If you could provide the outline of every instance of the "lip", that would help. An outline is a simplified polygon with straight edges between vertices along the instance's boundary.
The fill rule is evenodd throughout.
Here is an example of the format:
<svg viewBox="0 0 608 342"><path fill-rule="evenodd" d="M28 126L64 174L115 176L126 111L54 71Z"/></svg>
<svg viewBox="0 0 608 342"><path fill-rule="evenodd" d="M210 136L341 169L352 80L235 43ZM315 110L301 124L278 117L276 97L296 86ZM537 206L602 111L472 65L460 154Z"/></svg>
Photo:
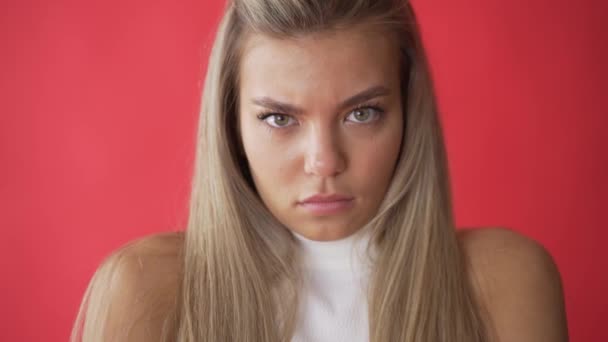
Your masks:
<svg viewBox="0 0 608 342"><path fill-rule="evenodd" d="M353 197L340 194L331 194L327 195L317 194L307 198L300 202L298 203L302 204L321 203L326 203L342 201L349 201L353 199Z"/></svg>
<svg viewBox="0 0 608 342"><path fill-rule="evenodd" d="M335 194L330 195L316 195L309 197L297 204L311 214L318 216L325 216L339 213L353 207L354 203L354 198L350 196Z"/></svg>

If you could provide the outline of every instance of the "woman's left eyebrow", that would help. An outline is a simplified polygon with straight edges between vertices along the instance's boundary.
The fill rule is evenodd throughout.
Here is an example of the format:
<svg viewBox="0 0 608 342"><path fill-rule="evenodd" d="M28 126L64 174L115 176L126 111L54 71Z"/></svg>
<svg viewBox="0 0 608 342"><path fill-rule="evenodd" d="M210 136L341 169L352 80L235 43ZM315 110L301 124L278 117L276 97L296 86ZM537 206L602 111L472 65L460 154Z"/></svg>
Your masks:
<svg viewBox="0 0 608 342"><path fill-rule="evenodd" d="M377 85L366 89L356 94L341 102L338 106L338 111L341 111L358 104L380 96L387 96L390 92L388 88L381 85ZM280 113L295 115L300 115L304 113L303 109L288 103L279 101L266 96L263 96L252 99L252 103Z"/></svg>
<svg viewBox="0 0 608 342"><path fill-rule="evenodd" d="M379 84L378 86L374 86L354 95L342 102L339 106L339 110L344 110L350 107L352 107L358 104L372 99L378 97L383 96L387 96L390 92L388 88Z"/></svg>

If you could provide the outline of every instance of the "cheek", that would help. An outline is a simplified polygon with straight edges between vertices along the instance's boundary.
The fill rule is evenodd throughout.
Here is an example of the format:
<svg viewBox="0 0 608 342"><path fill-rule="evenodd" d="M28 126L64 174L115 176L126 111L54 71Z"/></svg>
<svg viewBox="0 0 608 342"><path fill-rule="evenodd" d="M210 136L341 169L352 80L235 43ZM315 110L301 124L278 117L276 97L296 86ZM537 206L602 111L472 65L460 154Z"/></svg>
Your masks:
<svg viewBox="0 0 608 342"><path fill-rule="evenodd" d="M245 153L247 158L250 170L257 189L262 194L279 192L287 186L293 176L294 153L290 149L288 145L281 143L269 133L259 127L248 127L245 125L242 130L242 136Z"/></svg>
<svg viewBox="0 0 608 342"><path fill-rule="evenodd" d="M372 138L365 144L351 153L351 161L352 171L357 182L363 189L362 190L379 196L383 195L391 179L393 171L397 161L402 139L402 130L400 124L396 122L391 124L383 134L379 134Z"/></svg>
<svg viewBox="0 0 608 342"><path fill-rule="evenodd" d="M252 174L256 181L264 185L267 184L274 184L274 186L279 186L281 182L288 178L289 160L283 152L271 146L265 146L264 144L260 144L247 152L247 157Z"/></svg>

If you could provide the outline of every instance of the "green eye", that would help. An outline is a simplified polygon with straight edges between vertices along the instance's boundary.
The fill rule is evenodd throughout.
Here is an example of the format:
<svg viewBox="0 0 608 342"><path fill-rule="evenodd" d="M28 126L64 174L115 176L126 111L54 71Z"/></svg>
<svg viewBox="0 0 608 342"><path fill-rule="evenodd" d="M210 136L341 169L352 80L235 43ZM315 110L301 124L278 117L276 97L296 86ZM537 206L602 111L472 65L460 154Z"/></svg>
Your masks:
<svg viewBox="0 0 608 342"><path fill-rule="evenodd" d="M369 118L370 114L368 111L359 109L354 112L354 117L359 121L365 121Z"/></svg>
<svg viewBox="0 0 608 342"><path fill-rule="evenodd" d="M278 126L284 126L288 124L289 122L288 118L284 115L274 115L274 123Z"/></svg>
<svg viewBox="0 0 608 342"><path fill-rule="evenodd" d="M380 115L380 111L372 107L365 107L363 108L359 108L352 111L349 115L347 119L350 121L358 123L368 123L374 121L378 119Z"/></svg>
<svg viewBox="0 0 608 342"><path fill-rule="evenodd" d="M265 121L266 123L272 127L279 128L284 128L293 125L293 121L295 121L293 118L288 115L280 114L267 114L259 116L259 119Z"/></svg>

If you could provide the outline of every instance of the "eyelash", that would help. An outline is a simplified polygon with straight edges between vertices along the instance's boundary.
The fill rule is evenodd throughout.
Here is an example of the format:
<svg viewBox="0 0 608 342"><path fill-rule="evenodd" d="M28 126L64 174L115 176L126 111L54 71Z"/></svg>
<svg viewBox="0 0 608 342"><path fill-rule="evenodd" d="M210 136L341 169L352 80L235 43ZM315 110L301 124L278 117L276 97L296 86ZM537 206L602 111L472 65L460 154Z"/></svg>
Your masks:
<svg viewBox="0 0 608 342"><path fill-rule="evenodd" d="M360 123L363 124L372 124L382 119L385 112L379 102L373 102L369 103L363 104L358 105L351 110L348 114L350 115L352 112L363 109L372 109L376 111L377 118L367 123ZM284 114L273 112L265 111L258 114L257 118L263 122L269 117L276 115L286 116L287 117L292 118L289 114ZM280 127L276 127L269 124L265 124L271 129L286 129L292 127L290 126Z"/></svg>

